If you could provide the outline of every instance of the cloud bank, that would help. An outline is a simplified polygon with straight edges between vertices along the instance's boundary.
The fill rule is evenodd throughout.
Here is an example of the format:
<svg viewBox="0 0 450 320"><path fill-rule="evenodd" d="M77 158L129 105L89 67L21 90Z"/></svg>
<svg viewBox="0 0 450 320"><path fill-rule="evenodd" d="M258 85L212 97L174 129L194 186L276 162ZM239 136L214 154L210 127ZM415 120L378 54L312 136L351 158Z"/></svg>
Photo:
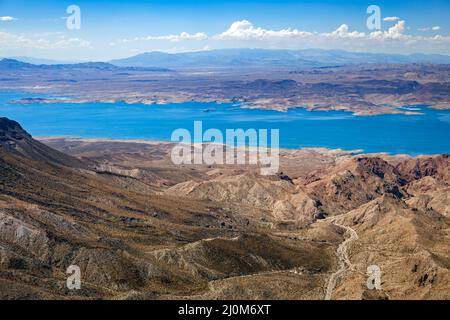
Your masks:
<svg viewBox="0 0 450 320"><path fill-rule="evenodd" d="M187 41L202 42L202 47L205 46L204 42L208 42L208 47L215 48L238 47L250 47L292 49L317 48L334 49L393 52L436 52L450 54L450 37L439 35L430 36L412 35L406 34L406 21L396 17L385 17L385 21L395 22L395 24L384 30L379 30L364 32L353 30L346 24L342 24L329 32L320 32L299 30L294 28L287 28L276 30L267 29L253 25L249 20L241 20L235 21L224 31L217 34L208 35L204 32L190 34L186 32L176 35L165 35L141 37L130 39L121 39L111 45L132 43L141 46L141 51L145 51L145 46L155 41L167 41L174 42ZM436 26L422 31L439 31L440 27Z"/></svg>
<svg viewBox="0 0 450 320"><path fill-rule="evenodd" d="M439 26L432 26L434 27L429 27L419 28L418 31L424 32L431 31L435 31L435 32L440 30L442 28Z"/></svg>
<svg viewBox="0 0 450 320"><path fill-rule="evenodd" d="M48 33L38 33L26 35L27 34L17 34L1 31L0 32L0 48L3 49L7 48L12 49L18 49L22 48L27 49L59 49L82 48L88 48L92 45L89 41L73 37L68 37L62 33L58 32Z"/></svg>
<svg viewBox="0 0 450 320"><path fill-rule="evenodd" d="M393 17L386 17L382 20L387 21L398 21L402 19L396 16L391 16Z"/></svg>
<svg viewBox="0 0 450 320"><path fill-rule="evenodd" d="M107 55L124 55L138 52L155 51L175 52L230 48L301 49L315 48L326 49L337 49L351 51L395 53L438 53L450 55L450 36L438 34L442 29L438 26L434 26L420 29L421 32L433 32L433 34L408 34L407 22L397 17L387 17L383 20L392 22L390 27L380 30L359 31L344 23L327 32L307 31L293 28L269 29L259 26L255 26L250 20L239 20L232 22L226 30L210 34L202 31L194 33L184 32L176 34L148 35L114 40L96 41L95 47L103 52L105 47L109 47ZM0 54L11 52L17 53L21 49L35 49L54 50L56 55L57 50L74 48L81 50L94 47L92 42L78 37L71 37L66 33L30 34L18 34L4 31L0 29Z"/></svg>
<svg viewBox="0 0 450 320"><path fill-rule="evenodd" d="M11 21L18 20L17 18L9 16L0 16L0 21Z"/></svg>

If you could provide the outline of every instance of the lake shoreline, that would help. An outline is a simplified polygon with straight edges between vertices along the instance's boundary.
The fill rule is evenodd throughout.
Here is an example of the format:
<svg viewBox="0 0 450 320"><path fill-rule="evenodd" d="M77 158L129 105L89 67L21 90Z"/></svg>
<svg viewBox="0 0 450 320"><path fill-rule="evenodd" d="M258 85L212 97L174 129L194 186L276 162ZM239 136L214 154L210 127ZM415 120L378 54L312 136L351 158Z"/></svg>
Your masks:
<svg viewBox="0 0 450 320"><path fill-rule="evenodd" d="M128 104L124 102L116 103L69 103L65 100L58 99L62 103L44 104L41 100L49 97L36 95L36 99L27 104L8 104L12 99L16 101L30 96L30 93L0 92L0 115L5 116L22 124L33 136L48 137L153 141L170 141L174 130L184 129L194 135L194 123L201 122L204 131L208 129L217 129L224 135L227 130L251 129L257 132L279 130L279 146L284 149L296 149L321 147L330 149L359 150L364 153L408 154L413 156L439 154L450 152L450 142L446 138L450 130L450 112L446 110L436 110L422 105L405 107L405 112L414 112L414 114L393 114L374 116L357 116L346 110L309 111L303 108L290 109L284 112L263 109L247 108L230 103L198 103L194 102L163 105Z"/></svg>
<svg viewBox="0 0 450 320"><path fill-rule="evenodd" d="M296 109L303 109L312 112L326 112L339 111L348 112L353 115L359 117L387 115L424 115L420 112L407 110L408 107L414 107L414 105L385 105L384 107L373 110L354 110L346 106L338 105L329 108L315 107L315 103L311 103L307 105L283 105L275 102L272 106L269 101L262 103L258 101L238 101L223 99L199 99L195 100L189 99L173 99L158 101L146 99L129 99L125 98L111 99L79 98L62 97L40 98L28 97L10 101L7 103L14 105L43 104L83 104L87 103L112 104L123 103L129 105L143 105L152 106L156 105L161 106L166 105L192 103L206 104L210 103L221 104L230 104L234 105L238 108L254 110L262 110L275 111L284 113ZM450 104L439 104L419 104L416 106L424 106L428 108L439 110L450 110Z"/></svg>
<svg viewBox="0 0 450 320"><path fill-rule="evenodd" d="M316 147L306 147L302 148L279 148L279 152L285 152L289 153L297 151L310 151L325 155L342 156L381 156L404 157L417 158L443 155L448 153L419 154L415 155L404 153L376 152L365 152L361 149L357 150L349 150L338 148ZM69 136L34 136L33 138L43 143L61 141L65 143L75 142L98 143L106 143L110 142L113 143L134 144L157 145L176 145L178 142L159 140L133 139L96 138L85 138ZM208 142L204 142L204 144L211 144ZM248 147L251 149L256 147Z"/></svg>

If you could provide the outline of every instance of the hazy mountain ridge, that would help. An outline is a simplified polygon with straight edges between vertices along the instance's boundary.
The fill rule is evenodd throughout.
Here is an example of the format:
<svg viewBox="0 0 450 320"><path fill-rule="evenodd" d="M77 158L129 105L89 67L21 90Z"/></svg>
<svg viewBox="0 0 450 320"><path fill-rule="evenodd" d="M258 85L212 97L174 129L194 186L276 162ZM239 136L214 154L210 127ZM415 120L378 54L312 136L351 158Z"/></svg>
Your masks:
<svg viewBox="0 0 450 320"><path fill-rule="evenodd" d="M119 67L131 70L156 71L162 71L166 69L246 67L284 67L288 68L299 67L327 67L354 64L392 64L421 63L446 64L450 63L450 56L446 55L417 53L408 55L375 53L351 52L340 50L307 49L301 50L242 49L241 49L216 49L218 50L199 51L176 53L169 53L157 51L148 52L129 57L112 60L108 62L65 62L29 57L22 57L4 58L0 65L13 68L47 68L51 69L72 68L91 68L103 70L115 70Z"/></svg>
<svg viewBox="0 0 450 320"><path fill-rule="evenodd" d="M431 54L413 54L409 55L391 54L366 53L350 52L339 50L325 50L317 49L297 50L239 49L222 49L218 50L178 53L151 52L139 54L128 58L111 60L110 63L120 66L133 66L138 67L155 66L178 69L187 68L211 67L305 67L332 66L337 64L386 63L450 63L450 56Z"/></svg>
<svg viewBox="0 0 450 320"><path fill-rule="evenodd" d="M146 71L148 72L155 71L159 72L170 71L170 70L166 68L150 67L122 67L114 65L110 63L102 62L88 62L69 64L35 64L29 63L14 59L9 59L5 58L5 59L0 60L0 70L57 70L67 70L86 69L90 70L113 71Z"/></svg>

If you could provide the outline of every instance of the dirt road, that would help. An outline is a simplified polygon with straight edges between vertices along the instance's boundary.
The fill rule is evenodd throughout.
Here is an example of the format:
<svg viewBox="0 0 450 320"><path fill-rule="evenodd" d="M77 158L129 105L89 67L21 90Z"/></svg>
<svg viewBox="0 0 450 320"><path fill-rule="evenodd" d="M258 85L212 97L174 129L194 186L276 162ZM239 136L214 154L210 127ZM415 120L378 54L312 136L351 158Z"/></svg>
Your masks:
<svg viewBox="0 0 450 320"><path fill-rule="evenodd" d="M331 275L328 281L326 288L325 296L324 300L331 300L332 293L336 285L337 280L341 277L344 272L352 269L352 265L349 259L347 249L349 245L353 242L358 239L358 235L357 235L356 231L349 227L336 223L332 221L333 224L346 230L346 235L349 235L347 239L342 242L337 249L336 253L338 257L339 261L339 269Z"/></svg>

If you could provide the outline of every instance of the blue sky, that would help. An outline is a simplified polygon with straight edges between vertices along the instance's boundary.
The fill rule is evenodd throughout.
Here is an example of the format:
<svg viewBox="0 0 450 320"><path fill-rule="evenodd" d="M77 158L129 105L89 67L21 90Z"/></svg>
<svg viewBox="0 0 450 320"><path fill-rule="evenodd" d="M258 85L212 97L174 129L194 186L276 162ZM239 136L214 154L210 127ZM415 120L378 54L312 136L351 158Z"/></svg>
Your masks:
<svg viewBox="0 0 450 320"><path fill-rule="evenodd" d="M329 1L275 1L271 0L227 1L165 1L159 0L137 1L74 0L70 1L52 0L31 1L17 0L0 0L0 56L31 56L54 59L71 60L105 60L133 55L142 52L156 50L171 52L237 47L254 47L300 49L314 47L328 49L341 49L358 51L411 53L418 52L450 54L450 1L435 0L385 1ZM81 30L68 30L66 26L66 8L73 4L79 6L81 11ZM381 10L381 30L368 30L366 24L367 17L366 8L372 4L378 5Z"/></svg>

